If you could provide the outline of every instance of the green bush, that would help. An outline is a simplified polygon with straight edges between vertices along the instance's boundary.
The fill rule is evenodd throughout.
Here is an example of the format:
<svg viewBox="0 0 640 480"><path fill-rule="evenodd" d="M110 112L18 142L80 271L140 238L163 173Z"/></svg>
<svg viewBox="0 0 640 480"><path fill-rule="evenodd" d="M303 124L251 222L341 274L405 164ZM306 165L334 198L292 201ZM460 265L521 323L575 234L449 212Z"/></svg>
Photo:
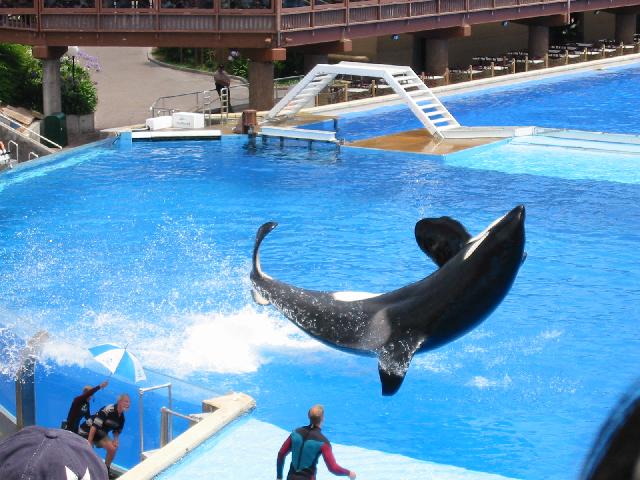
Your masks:
<svg viewBox="0 0 640 480"><path fill-rule="evenodd" d="M33 75L40 68L40 85L41 83L41 69L39 66L39 62L32 57L30 47L14 44L0 43L0 101L17 106L27 106L31 93L31 87L33 83Z"/></svg>
<svg viewBox="0 0 640 480"><path fill-rule="evenodd" d="M215 49L181 48L168 48L160 47L153 50L153 55L160 60L172 64L213 72L217 67L221 63L225 65L225 70L231 74L245 78L248 78L248 58L233 54L231 49L228 54L233 57L231 61L226 54L223 58L216 58ZM274 62L274 73L276 78L299 75L303 74L304 55L300 53L287 52L287 60Z"/></svg>
<svg viewBox="0 0 640 480"><path fill-rule="evenodd" d="M97 93L94 85L87 70L76 63L74 68L71 60L65 58L61 63L62 91L62 111L67 114L83 115L95 112L97 105Z"/></svg>
<svg viewBox="0 0 640 480"><path fill-rule="evenodd" d="M30 47L16 44L0 44L0 101L14 106L18 106L42 112L43 108L42 85L42 67L41 62L33 58ZM62 111L67 114L76 114L81 115L95 112L97 105L97 92L87 70L76 62L75 70L72 66L72 62L64 57L61 62L61 75Z"/></svg>

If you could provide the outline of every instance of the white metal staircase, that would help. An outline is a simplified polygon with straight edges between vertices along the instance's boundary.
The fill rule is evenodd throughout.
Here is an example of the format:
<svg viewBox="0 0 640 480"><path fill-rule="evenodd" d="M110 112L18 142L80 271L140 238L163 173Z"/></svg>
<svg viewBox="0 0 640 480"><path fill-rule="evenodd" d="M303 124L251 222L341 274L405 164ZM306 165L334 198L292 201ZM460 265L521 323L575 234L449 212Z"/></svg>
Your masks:
<svg viewBox="0 0 640 480"><path fill-rule="evenodd" d="M460 126L452 115L410 67L389 65L348 62L342 62L333 65L325 64L317 65L276 105L266 114L265 123L276 120L292 117L311 102L315 96L333 81L337 75L349 75L383 79L408 106L432 136L440 139L444 138L443 132Z"/></svg>

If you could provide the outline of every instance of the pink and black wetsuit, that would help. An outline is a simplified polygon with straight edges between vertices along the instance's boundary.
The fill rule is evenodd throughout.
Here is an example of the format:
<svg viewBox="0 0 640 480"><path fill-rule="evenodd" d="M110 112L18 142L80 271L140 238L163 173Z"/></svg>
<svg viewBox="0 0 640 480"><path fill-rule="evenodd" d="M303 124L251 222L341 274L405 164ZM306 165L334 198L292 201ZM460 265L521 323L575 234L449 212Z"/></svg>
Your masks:
<svg viewBox="0 0 640 480"><path fill-rule="evenodd" d="M316 475L317 465L320 455L322 455L329 471L335 475L342 476L348 476L350 471L338 465L333 455L332 449L329 441L321 432L320 427L308 426L298 428L292 432L283 444L278 453L277 462L277 478L282 479L285 458L289 452L292 452L291 464L287 478L287 480L315 480Z"/></svg>

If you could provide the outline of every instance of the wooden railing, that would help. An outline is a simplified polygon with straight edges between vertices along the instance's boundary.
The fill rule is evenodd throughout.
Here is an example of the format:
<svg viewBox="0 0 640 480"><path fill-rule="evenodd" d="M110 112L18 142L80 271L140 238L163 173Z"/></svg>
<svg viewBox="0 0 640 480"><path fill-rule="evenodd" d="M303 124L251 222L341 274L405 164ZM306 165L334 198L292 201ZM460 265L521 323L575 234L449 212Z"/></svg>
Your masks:
<svg viewBox="0 0 640 480"><path fill-rule="evenodd" d="M290 0L261 0L268 8L224 9L220 6L231 5L230 0L214 0L212 9L194 9L160 8L161 2L157 0L147 2L148 8L139 8L139 3L134 1L138 8L104 8L102 0L89 3L95 8L48 8L44 7L46 0L12 0L20 3L20 8L1 8L8 3L0 0L0 30L22 30L43 32L147 32L242 33L272 33L307 30L316 28L337 27L464 13L483 12L524 6L553 4L566 5L568 0L346 0L342 3L325 3L320 0L309 0L311 5L288 8L273 2L285 2Z"/></svg>

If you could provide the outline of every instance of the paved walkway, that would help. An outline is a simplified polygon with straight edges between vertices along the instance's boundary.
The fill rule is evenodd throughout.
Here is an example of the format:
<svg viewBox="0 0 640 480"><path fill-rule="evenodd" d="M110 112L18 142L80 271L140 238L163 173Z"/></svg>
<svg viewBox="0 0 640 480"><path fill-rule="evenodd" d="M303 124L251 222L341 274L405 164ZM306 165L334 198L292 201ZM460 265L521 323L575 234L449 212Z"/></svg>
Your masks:
<svg viewBox="0 0 640 480"><path fill-rule="evenodd" d="M160 97L214 89L212 75L181 71L161 66L151 62L147 59L148 48L130 47L80 47L81 51L97 57L101 66L101 72L91 71L91 77L97 83L98 105L95 117L96 130L144 123L145 119L151 116L149 107ZM246 88L232 88L232 104L247 103L248 93ZM213 98L217 100L217 95L214 91ZM239 83L233 81L232 86Z"/></svg>

